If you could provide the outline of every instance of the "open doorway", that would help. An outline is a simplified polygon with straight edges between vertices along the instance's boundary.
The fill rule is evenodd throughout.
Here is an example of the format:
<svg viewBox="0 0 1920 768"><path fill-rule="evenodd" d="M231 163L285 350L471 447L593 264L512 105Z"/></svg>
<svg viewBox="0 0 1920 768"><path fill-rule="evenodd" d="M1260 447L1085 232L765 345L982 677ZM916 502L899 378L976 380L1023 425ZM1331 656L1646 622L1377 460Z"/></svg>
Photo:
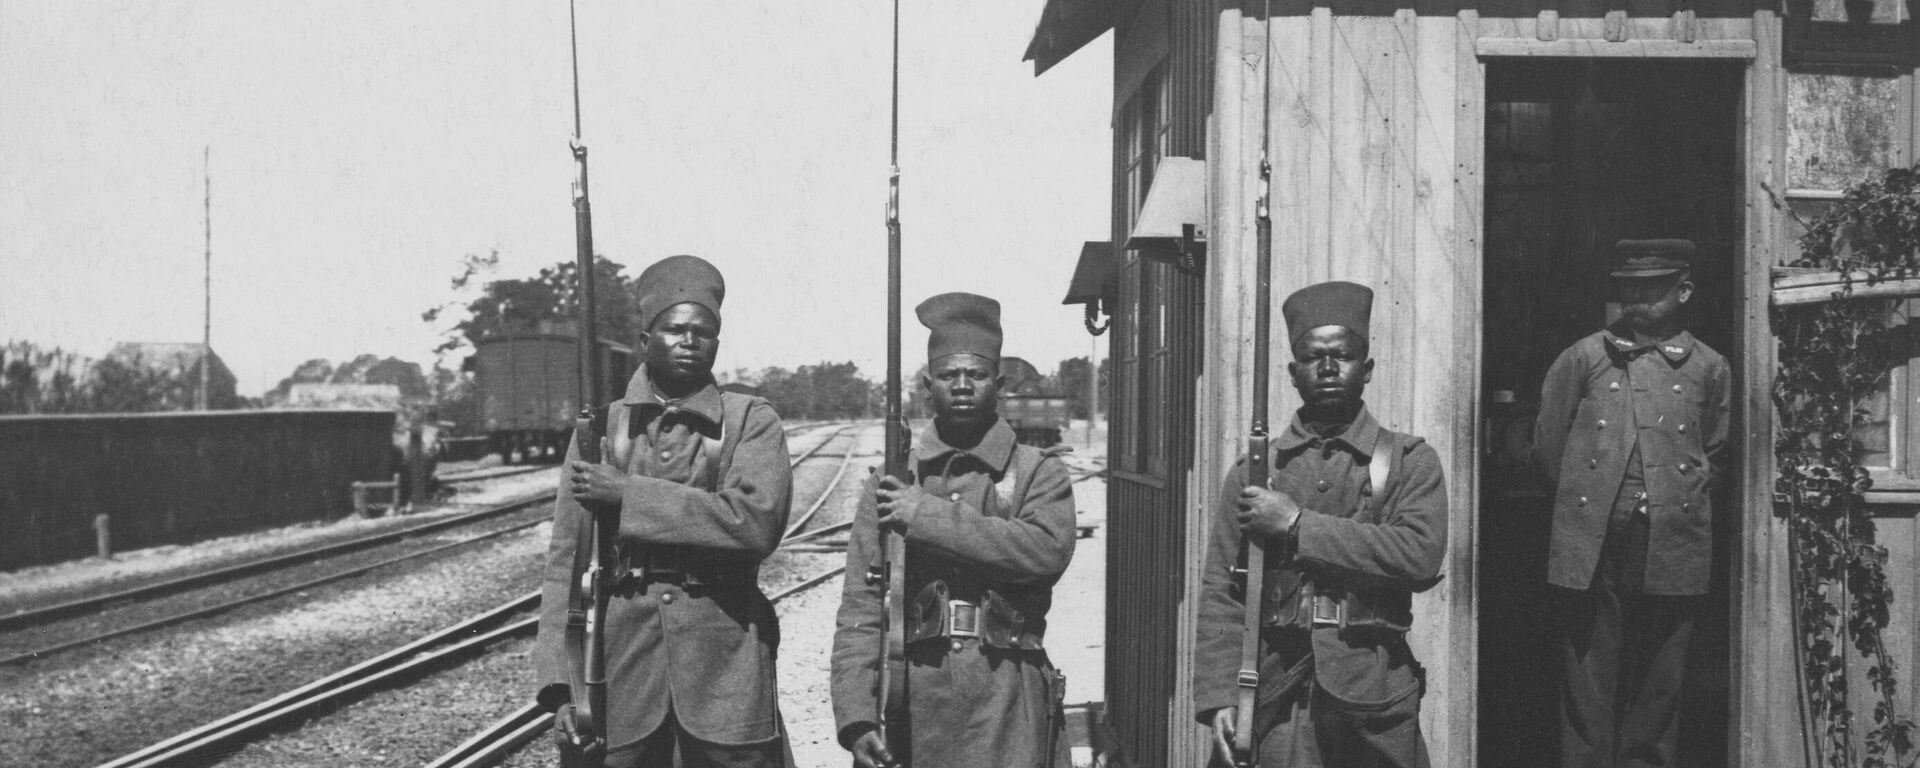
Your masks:
<svg viewBox="0 0 1920 768"><path fill-rule="evenodd" d="M1479 764L1484 768L1552 766L1558 763L1557 674L1545 576L1553 491L1530 459L1532 426L1546 370L1567 345L1601 328L1609 318L1605 298L1612 245L1623 238L1686 238L1695 241L1694 295L1685 312L1693 335L1737 364L1736 259L1740 258L1740 106L1744 64L1710 60L1494 60L1487 65L1483 392L1487 417L1479 512ZM1694 629L1681 705L1680 764L1709 768L1726 765L1728 694L1728 556L1737 517L1728 488L1717 492L1710 610Z"/></svg>

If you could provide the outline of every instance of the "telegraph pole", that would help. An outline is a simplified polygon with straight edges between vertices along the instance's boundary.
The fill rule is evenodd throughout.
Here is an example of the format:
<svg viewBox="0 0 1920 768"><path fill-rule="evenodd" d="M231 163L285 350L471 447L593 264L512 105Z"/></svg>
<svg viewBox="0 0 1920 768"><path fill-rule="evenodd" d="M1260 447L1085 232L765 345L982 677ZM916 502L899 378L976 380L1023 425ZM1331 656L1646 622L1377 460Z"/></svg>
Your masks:
<svg viewBox="0 0 1920 768"><path fill-rule="evenodd" d="M195 409L201 411L209 410L209 390L211 355L210 336L211 314L211 234L210 211L210 144L203 150L204 208L205 246L203 266L203 344L199 367L199 385L195 400Z"/></svg>

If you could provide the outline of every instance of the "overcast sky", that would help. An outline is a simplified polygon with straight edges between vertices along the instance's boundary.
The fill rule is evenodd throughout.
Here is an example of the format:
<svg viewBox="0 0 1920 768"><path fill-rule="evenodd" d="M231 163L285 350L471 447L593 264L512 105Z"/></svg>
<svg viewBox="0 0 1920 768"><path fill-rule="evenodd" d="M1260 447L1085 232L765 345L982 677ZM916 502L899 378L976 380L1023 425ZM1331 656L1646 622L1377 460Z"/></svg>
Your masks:
<svg viewBox="0 0 1920 768"><path fill-rule="evenodd" d="M574 255L568 142L572 121L566 2L104 2L9 0L0 4L0 336L101 355L116 341L198 341L202 330L203 148L212 146L213 344L237 374L242 394L259 395L305 359L375 353L431 363L436 334L419 313L457 297L448 286L464 254L500 251L498 278L519 278ZM890 2L581 1L580 62L597 250L637 271L667 254L694 253L712 260L729 279L720 369L852 360L874 375L883 367ZM909 313L918 299L945 290L973 290L1002 300L1008 354L1026 356L1044 370L1090 349L1076 307L1060 306L1081 241L1108 237L1111 45L1105 36L1038 80L1020 59L1043 1L906 2L902 27L901 139L909 369L926 338Z"/></svg>

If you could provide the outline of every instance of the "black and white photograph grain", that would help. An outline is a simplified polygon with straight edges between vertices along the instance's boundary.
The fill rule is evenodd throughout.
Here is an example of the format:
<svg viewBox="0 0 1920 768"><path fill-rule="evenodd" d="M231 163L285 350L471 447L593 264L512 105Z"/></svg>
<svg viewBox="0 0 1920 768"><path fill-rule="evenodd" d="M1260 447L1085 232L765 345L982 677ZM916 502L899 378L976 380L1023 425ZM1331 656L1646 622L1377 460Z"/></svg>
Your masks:
<svg viewBox="0 0 1920 768"><path fill-rule="evenodd" d="M1048 0L618 1L0 0L0 766L56 768L1920 768L1920 10L1903 0Z"/></svg>

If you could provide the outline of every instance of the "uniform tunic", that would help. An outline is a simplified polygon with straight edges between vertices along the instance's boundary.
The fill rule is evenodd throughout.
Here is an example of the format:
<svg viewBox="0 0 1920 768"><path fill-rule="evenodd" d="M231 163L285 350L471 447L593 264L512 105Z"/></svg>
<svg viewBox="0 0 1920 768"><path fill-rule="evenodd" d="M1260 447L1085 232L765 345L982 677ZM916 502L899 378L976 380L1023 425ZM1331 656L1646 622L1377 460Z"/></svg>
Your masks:
<svg viewBox="0 0 1920 768"><path fill-rule="evenodd" d="M1584 590L1594 575L1609 526L1614 499L1633 470L1637 470L1646 495L1645 592L1663 595L1699 595L1708 591L1713 515L1707 486L1727 444L1731 372L1725 358L1684 331L1656 344L1640 345L1607 329L1580 340L1563 352L1549 370L1543 386L1535 439L1539 462L1556 484L1548 575L1550 584ZM1627 466L1637 456L1638 467Z"/></svg>
<svg viewBox="0 0 1920 768"><path fill-rule="evenodd" d="M625 397L610 407L625 414L610 417L608 463L625 470L631 482L622 498L618 539L621 559L633 569L616 589L607 617L609 762L659 728L671 713L680 730L712 745L765 743L780 737L774 659L780 635L772 606L757 585L756 568L777 546L788 516L791 488L790 460L778 416L763 398L721 392L711 383L680 401L666 402L655 395L644 367L632 378ZM563 704L570 675L563 636L570 581L578 576L574 561L576 528L584 512L562 483L549 550L536 659L544 704ZM676 569L707 583L699 586L674 577L649 578L647 567ZM730 458L722 454L730 424L742 425Z"/></svg>
<svg viewBox="0 0 1920 768"><path fill-rule="evenodd" d="M1041 648L1053 587L1070 563L1077 533L1070 478L1060 460L1016 443L1011 427L999 420L972 450L949 447L933 426L922 433L912 459L917 484L929 495L906 515L908 636L930 635L908 644L909 755L901 755L917 768L1064 766L1069 764L1053 666ZM882 558L872 492L855 512L832 660L832 693L839 737L846 747L878 721L877 684L885 652L881 586L859 577ZM943 593L950 599L976 603L1000 601L1019 615L1019 628L999 638L949 638L940 634L937 602L913 599ZM983 631L989 622L984 606L980 612ZM1031 468L1032 477L1019 477L1022 468Z"/></svg>
<svg viewBox="0 0 1920 768"><path fill-rule="evenodd" d="M1379 759L1387 765L1425 766L1428 759L1416 716L1425 681L1400 632L1391 629L1319 627L1309 630L1297 612L1303 580L1323 590L1337 584L1355 593L1396 624L1410 623L1410 595L1438 575L1447 543L1448 503L1438 453L1420 439L1381 428L1363 405L1353 422L1335 435L1323 436L1294 416L1288 430L1274 440L1272 486L1303 507L1291 540L1268 542L1263 651L1255 720L1261 765L1346 766ZM1200 610L1193 685L1196 714L1207 724L1216 709L1236 706L1245 602L1233 573L1242 540L1236 504L1247 475L1244 458L1229 472L1214 507ZM1374 500L1363 494L1376 445L1384 443L1393 460L1386 485Z"/></svg>

